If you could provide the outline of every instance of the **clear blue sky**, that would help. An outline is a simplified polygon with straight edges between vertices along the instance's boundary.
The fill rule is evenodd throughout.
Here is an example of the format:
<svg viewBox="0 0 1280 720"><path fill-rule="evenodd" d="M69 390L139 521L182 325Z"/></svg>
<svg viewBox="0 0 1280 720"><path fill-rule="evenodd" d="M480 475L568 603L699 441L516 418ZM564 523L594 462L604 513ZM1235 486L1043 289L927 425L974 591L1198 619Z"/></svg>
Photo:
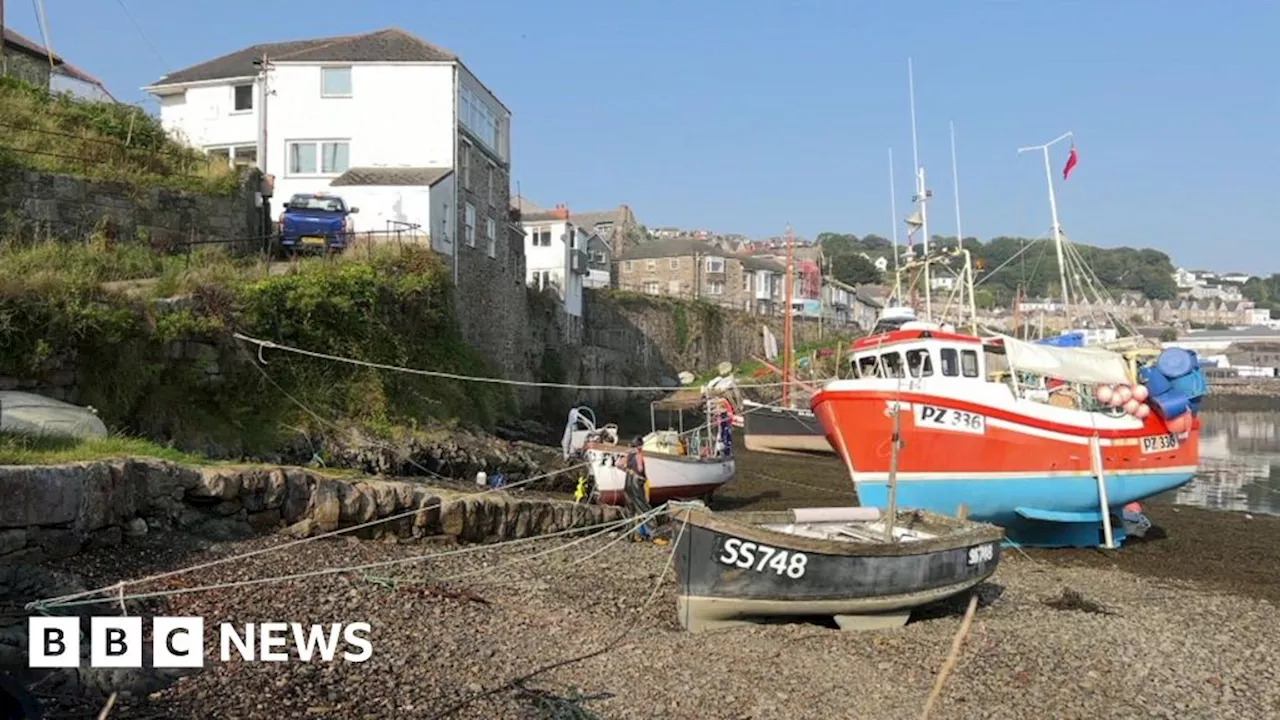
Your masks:
<svg viewBox="0 0 1280 720"><path fill-rule="evenodd" d="M514 182L534 201L586 210L628 203L648 226L702 227L757 236L780 234L788 221L804 237L826 230L890 235L887 148L894 148L900 216L912 192L907 57L914 60L921 159L932 181L931 231L955 234L947 121L956 124L964 234L1039 236L1050 224L1042 160L1014 150L1074 131L1080 160L1069 181L1057 185L1062 224L1077 242L1160 247L1186 266L1280 272L1275 240L1280 212L1280 139L1258 137L1280 130L1280 67L1272 49L1280 28L1280 1L1239 0L1217 3L1145 0L1063 2L796 0L325 0L258 2L250 0L122 0L142 30L138 32L119 0L44 0L54 51L99 77L123 100L142 101L139 87L170 71L259 42L344 34L397 26L454 51L513 111ZM39 36L31 2L7 0L7 23L34 38ZM1052 159L1057 180L1069 149L1059 145Z"/></svg>

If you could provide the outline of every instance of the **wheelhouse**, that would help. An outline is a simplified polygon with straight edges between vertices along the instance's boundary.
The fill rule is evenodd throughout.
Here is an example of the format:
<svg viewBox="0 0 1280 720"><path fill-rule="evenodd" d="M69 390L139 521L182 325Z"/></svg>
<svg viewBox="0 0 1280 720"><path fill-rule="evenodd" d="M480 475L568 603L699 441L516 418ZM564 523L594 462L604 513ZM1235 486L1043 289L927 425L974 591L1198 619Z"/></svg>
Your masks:
<svg viewBox="0 0 1280 720"><path fill-rule="evenodd" d="M986 377L987 360L984 356L984 343L977 337L957 334L948 330L924 323L912 322L904 325L903 329L861 338L853 344L851 362L852 377L861 379L936 378L982 380Z"/></svg>

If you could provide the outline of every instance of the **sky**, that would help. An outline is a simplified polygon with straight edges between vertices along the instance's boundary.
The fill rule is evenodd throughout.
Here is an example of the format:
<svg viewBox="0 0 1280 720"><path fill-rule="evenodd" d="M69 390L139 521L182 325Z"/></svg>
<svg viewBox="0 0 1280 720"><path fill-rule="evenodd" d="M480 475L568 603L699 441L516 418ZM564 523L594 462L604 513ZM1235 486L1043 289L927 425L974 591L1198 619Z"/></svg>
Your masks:
<svg viewBox="0 0 1280 720"><path fill-rule="evenodd" d="M1061 225L1074 241L1091 244L1161 248L1186 268L1280 272L1275 240L1280 218L1280 139L1280 83L1272 44L1280 28L1280 3L1264 0L1199 3L1182 0L985 0L472 0L274 0L42 0L53 51L104 81L117 98L157 110L140 88L164 74L259 42L313 38L398 27L452 51L513 111L513 188L543 207L563 203L578 211L629 205L644 225L702 228L757 237L781 235L789 223L802 238L829 231L892 236L890 148L901 238L914 185L907 59L914 67L919 156L928 177L930 234L956 234L949 125L954 122L963 235L1047 237L1051 223L1043 155L1015 151L1072 132L1080 161L1068 180L1061 180L1069 142L1050 149ZM33 1L6 0L6 24L33 38L40 38Z"/></svg>

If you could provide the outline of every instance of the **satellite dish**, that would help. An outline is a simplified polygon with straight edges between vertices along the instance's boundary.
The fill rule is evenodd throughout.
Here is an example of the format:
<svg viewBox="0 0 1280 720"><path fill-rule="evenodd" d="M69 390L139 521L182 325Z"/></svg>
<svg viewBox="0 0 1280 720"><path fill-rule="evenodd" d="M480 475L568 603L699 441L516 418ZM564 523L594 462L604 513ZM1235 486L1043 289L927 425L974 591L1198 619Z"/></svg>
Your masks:
<svg viewBox="0 0 1280 720"><path fill-rule="evenodd" d="M724 376L729 375L732 371L733 367L731 363L727 361L722 361L717 367L718 373L720 376Z"/></svg>
<svg viewBox="0 0 1280 720"><path fill-rule="evenodd" d="M688 385L692 383L696 378L691 372L687 371L683 371L678 374L679 383L683 385Z"/></svg>

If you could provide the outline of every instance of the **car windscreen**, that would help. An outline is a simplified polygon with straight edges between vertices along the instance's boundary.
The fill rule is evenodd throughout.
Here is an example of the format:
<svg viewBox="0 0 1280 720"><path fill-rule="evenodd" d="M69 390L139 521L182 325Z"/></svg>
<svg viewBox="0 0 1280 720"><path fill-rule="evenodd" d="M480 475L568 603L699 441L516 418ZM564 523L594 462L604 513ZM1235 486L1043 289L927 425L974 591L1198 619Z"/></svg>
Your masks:
<svg viewBox="0 0 1280 720"><path fill-rule="evenodd" d="M336 212L346 212L343 202L340 198L328 197L320 197L313 195L300 194L292 196L289 202L289 209Z"/></svg>

